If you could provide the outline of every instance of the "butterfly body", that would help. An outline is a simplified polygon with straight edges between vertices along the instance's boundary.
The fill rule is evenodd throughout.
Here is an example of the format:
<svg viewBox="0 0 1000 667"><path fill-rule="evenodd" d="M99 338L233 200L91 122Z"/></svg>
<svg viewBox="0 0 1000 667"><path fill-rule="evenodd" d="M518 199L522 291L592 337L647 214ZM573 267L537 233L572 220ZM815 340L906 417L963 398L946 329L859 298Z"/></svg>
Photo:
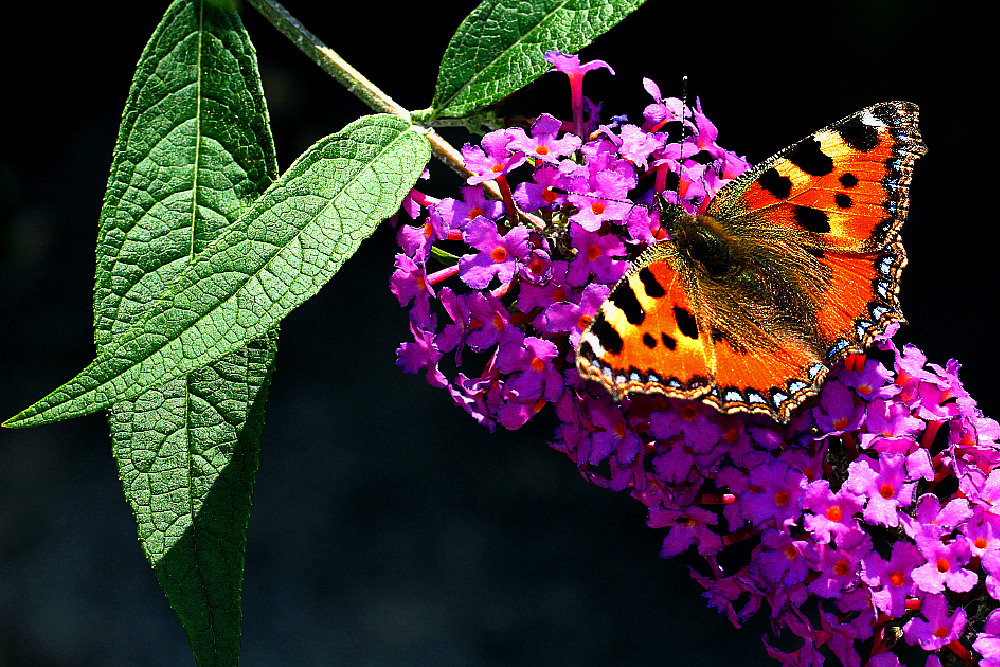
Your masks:
<svg viewBox="0 0 1000 667"><path fill-rule="evenodd" d="M669 204L661 209L661 222L669 237L643 251L583 332L577 352L577 366L582 376L604 385L617 400L633 392L707 401L721 411L765 414L786 422L797 405L818 392L831 366L850 354L860 352L892 322L903 321L898 302L899 276L906 260L898 232L907 214L909 185L913 162L926 151L918 136L916 105L897 101L869 107L805 138L727 184L698 217Z"/></svg>

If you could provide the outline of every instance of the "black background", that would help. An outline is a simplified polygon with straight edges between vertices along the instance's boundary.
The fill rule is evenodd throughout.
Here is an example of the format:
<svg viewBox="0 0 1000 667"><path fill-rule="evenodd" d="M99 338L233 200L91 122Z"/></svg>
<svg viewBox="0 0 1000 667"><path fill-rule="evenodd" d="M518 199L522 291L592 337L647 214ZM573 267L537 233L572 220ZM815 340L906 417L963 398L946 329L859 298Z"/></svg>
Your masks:
<svg viewBox="0 0 1000 667"><path fill-rule="evenodd" d="M737 632L704 602L681 561L658 558L660 534L645 527L640 503L587 485L564 456L545 446L555 420L550 416L518 432L489 435L421 377L405 375L394 366L396 345L407 337L406 316L387 289L395 250L391 233L381 229L321 293L289 316L282 328L248 536L242 664L455 664L770 664L758 640L763 622ZM969 19L936 2L683 4L652 1L581 53L610 62L617 76L599 70L585 78L585 94L603 103L605 116L626 113L636 122L649 98L640 86L643 75L655 79L664 94L679 94L682 75L720 131L719 143L757 161L829 123L874 102L903 98L921 105L921 131L930 150L914 173L910 219L903 233L911 264L903 276L902 303L910 323L895 340L919 345L938 364L957 357L967 387L988 415L998 414L994 377L993 215L982 202L993 195L984 143L989 122L964 30ZM91 306L93 245L117 127L135 63L163 10L161 3L29 3L7 21L3 46L6 129L0 147L0 415L9 417L76 373L92 359ZM0 433L0 665L193 665L184 634L142 556L130 511L122 496L102 414L25 431ZM406 108L429 105L441 53L472 3L430 1L392 6L361 3L346 17L330 3L289 2L293 14ZM367 112L249 8L243 14L257 49L282 170L311 143ZM507 100L513 113L569 115L566 77L553 74ZM440 197L457 193L457 183L439 164L425 190Z"/></svg>

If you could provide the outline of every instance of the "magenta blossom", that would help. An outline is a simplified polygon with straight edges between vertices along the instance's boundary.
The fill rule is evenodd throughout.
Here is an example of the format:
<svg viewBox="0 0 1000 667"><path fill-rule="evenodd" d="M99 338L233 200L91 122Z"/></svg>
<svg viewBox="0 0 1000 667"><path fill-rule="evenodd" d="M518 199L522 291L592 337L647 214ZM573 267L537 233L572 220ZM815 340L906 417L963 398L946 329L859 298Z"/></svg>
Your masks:
<svg viewBox="0 0 1000 667"><path fill-rule="evenodd" d="M926 650L934 650L941 647L960 636L966 622L966 611L960 607L950 614L948 602L944 596L935 595L924 598L920 613L924 618L915 617L910 619L903 628L905 638L908 643L918 644Z"/></svg>
<svg viewBox="0 0 1000 667"><path fill-rule="evenodd" d="M482 289L488 286L495 275L502 283L511 281L517 268L518 261L526 258L529 251L528 231L524 226L519 226L501 235L495 222L481 216L467 225L463 236L468 245L480 252L462 257L459 262L462 280L471 288Z"/></svg>
<svg viewBox="0 0 1000 667"><path fill-rule="evenodd" d="M486 135L481 142L482 148L468 144L463 147L462 154L467 167L478 175L469 177L467 181L468 185L476 185L488 180L493 180L508 173L525 162L525 154L521 151L508 149L508 145L519 135L511 130L497 130Z"/></svg>
<svg viewBox="0 0 1000 667"><path fill-rule="evenodd" d="M693 110L676 98L664 98L653 81L643 82L652 99L637 126L621 116L600 122L600 107L582 96L583 74L607 64L551 53L547 56L571 79L573 122L542 114L524 129L497 130L462 151L473 175L458 197L437 198L414 191L404 204L414 222L397 223L396 238L402 249L390 280L392 292L409 312L411 338L397 349L397 362L406 372L421 373L485 428L519 429L547 409L558 423L551 442L590 484L626 493L645 507L648 525L662 536L661 555L697 554L691 575L703 588L706 601L738 625L761 611L769 616L773 635L763 647L781 665L899 666L904 643L927 656L905 664L938 666L960 660L1000 666L1000 494L1000 424L982 414L962 384L958 363L932 364L916 346L895 344L898 325L891 325L872 343L868 358L832 368L819 396L803 404L784 425L760 416L722 414L707 404L631 393L618 402L576 372L574 348L630 262L651 245L667 239L654 199L662 198L692 213L703 212L719 189L751 165L718 143L721 133L698 102ZM482 182L495 178L504 202L488 198Z"/></svg>

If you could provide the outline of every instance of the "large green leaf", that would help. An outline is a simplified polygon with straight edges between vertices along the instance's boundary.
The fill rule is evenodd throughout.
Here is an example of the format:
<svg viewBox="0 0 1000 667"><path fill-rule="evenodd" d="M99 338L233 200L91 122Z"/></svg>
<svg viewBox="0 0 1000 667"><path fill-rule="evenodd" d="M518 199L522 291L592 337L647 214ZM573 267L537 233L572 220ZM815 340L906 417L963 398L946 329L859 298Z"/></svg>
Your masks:
<svg viewBox="0 0 1000 667"><path fill-rule="evenodd" d="M397 116L378 114L362 118L313 145L237 222L238 229L225 231L181 271L170 288L170 296L107 346L99 357L74 378L3 425L10 427L25 427L92 413L210 364L267 332L297 306L317 292L381 221L395 212L430 158L430 146L425 133Z"/></svg>
<svg viewBox="0 0 1000 667"><path fill-rule="evenodd" d="M140 58L126 106L113 161L98 237L95 297L95 342L104 351L169 295L169 285L222 232L247 235L237 220L277 177L277 165L253 47L238 17L196 0L178 0L171 5ZM127 500L133 509L143 550L188 635L196 659L200 665L233 665L239 660L241 593L247 526L268 385L274 362L277 333L276 328L210 365L147 391L136 399L114 403L108 412L114 451Z"/></svg>
<svg viewBox="0 0 1000 667"><path fill-rule="evenodd" d="M440 65L436 87L430 111L432 116L461 117L497 101L523 87L551 68L551 64L543 59L543 54L550 49L574 54L612 27L641 5L644 0L485 0L461 24L450 42Z"/></svg>

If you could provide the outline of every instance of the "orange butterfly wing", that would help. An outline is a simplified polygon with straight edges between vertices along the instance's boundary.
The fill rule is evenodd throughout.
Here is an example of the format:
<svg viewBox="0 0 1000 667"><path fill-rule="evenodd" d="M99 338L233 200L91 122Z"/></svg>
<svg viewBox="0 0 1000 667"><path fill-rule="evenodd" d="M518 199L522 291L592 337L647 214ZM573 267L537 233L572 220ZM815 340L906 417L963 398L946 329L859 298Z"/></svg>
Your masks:
<svg viewBox="0 0 1000 667"><path fill-rule="evenodd" d="M761 413L786 422L794 408L819 389L831 365L868 345L891 321L902 321L898 300L899 274L907 261L897 234L906 217L913 162L926 151L919 138L916 105L897 101L866 108L790 146L724 187L710 204L705 215L720 222L719 238L734 238L734 249L745 245L753 255L755 238L771 276L750 272L726 280L769 283L766 287L749 287L741 301L726 304L725 280L711 290L712 276L685 254L682 240L662 242L647 249L617 286L581 338L577 359L579 373L604 385L617 399L629 392L656 393L679 398L701 398L721 411ZM804 312L810 325L799 327L792 316L774 317L767 308L786 302L794 304L789 313ZM807 259L783 269L780 264L782 247ZM821 275L810 288L809 272ZM770 258L762 249L771 243Z"/></svg>
<svg viewBox="0 0 1000 667"><path fill-rule="evenodd" d="M903 321L898 298L899 278L907 259L898 235L908 213L909 189L914 161L926 152L917 128L918 108L908 102L893 102L870 106L785 149L730 184L710 203L706 213L751 227L762 218L771 224L808 234L814 240L819 262L829 270L830 282L820 301L817 316L827 353L824 361L827 367L863 349L893 321Z"/></svg>
<svg viewBox="0 0 1000 667"><path fill-rule="evenodd" d="M695 398L711 390L711 362L702 343L693 307L680 274L668 260L646 262L636 262L619 282L596 314L582 336L578 349L577 364L582 375L603 383L617 400L629 392L658 393L680 398ZM673 251L670 245L658 244L652 247L667 253ZM670 364L663 364L664 357L669 358Z"/></svg>

